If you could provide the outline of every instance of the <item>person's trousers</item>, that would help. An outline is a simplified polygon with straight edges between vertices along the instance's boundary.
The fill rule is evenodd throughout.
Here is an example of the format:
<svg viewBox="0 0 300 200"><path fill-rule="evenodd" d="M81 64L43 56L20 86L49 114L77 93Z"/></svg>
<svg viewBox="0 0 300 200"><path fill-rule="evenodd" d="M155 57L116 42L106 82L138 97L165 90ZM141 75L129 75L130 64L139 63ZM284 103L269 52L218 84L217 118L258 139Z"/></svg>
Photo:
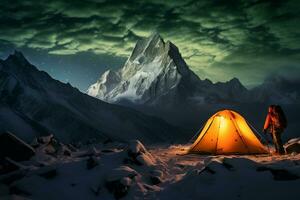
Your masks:
<svg viewBox="0 0 300 200"><path fill-rule="evenodd" d="M284 148L282 143L281 136L281 132L279 131L273 131L272 134L274 145L275 145L276 153L283 154L285 154Z"/></svg>

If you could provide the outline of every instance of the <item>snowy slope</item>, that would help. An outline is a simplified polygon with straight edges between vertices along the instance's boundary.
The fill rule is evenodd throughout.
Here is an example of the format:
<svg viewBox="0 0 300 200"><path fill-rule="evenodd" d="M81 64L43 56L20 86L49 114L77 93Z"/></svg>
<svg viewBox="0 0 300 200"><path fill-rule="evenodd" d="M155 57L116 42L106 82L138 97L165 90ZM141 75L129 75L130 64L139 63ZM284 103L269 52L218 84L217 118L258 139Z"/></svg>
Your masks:
<svg viewBox="0 0 300 200"><path fill-rule="evenodd" d="M185 155L183 154L187 146L174 146L168 147L158 146L146 147L138 141L132 141L128 144L118 144L118 143L85 147L80 149L76 149L69 155L58 153L53 155L45 153L44 148L47 148L45 144L36 148L37 155L30 160L18 164L20 169L7 174L0 174L0 188L0 199L17 195L29 199L59 200L64 199L92 200L101 199L160 199L164 200L171 199L230 199L275 199L299 199L300 167L300 154L290 154L282 156L263 155L257 156L211 156L191 154Z"/></svg>
<svg viewBox="0 0 300 200"><path fill-rule="evenodd" d="M131 109L115 105L111 105L84 94L75 88L68 84L64 84L51 78L47 73L38 70L26 60L20 52L16 52L5 60L0 60L0 94L1 98L0 102L1 108L0 118L4 119L3 124L0 128L10 130L25 139L32 138L33 135L41 135L49 133L53 133L60 139L66 141L76 141L80 140L85 141L92 138L106 140L107 138L123 140L138 138L146 142L150 142L168 140L172 141L179 132L177 129L156 118L147 116Z"/></svg>

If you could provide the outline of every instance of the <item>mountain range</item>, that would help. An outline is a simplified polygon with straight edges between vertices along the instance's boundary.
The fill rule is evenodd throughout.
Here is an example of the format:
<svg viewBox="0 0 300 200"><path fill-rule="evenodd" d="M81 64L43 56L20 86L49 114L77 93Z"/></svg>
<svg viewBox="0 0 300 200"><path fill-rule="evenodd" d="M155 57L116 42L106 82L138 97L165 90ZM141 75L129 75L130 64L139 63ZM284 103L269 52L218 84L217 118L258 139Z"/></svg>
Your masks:
<svg viewBox="0 0 300 200"><path fill-rule="evenodd" d="M268 103L291 104L296 102L300 102L300 96L299 87L293 87L293 89L287 90L289 84L292 85L288 81L281 77L269 78L262 85L250 90L246 89L236 77L227 82L222 82L212 83L209 79L202 80L190 69L182 57L177 47L170 41L165 42L159 34L155 33L147 38L139 40L123 67L117 71L107 70L96 83L90 86L87 92L90 95L111 103L121 104L148 105L153 105L157 106L166 102L171 107L178 104L191 104L240 103Z"/></svg>
<svg viewBox="0 0 300 200"><path fill-rule="evenodd" d="M269 104L279 104L288 109L295 110L295 105L299 107L300 101L300 82L286 79L280 76L270 76L260 85L252 89L248 89L242 85L238 78L234 78L226 82L220 82L214 83L208 79L202 80L190 69L181 55L176 45L169 41L165 42L159 34L154 33L148 37L139 40L136 44L131 54L122 68L116 71L107 71L100 76L99 80L88 88L86 93L107 102L127 106L151 115L162 118L172 124L181 126L188 129L193 132L200 128L201 124L212 114L217 111L224 108L229 108L237 110L255 120L254 125L260 127Z"/></svg>
<svg viewBox="0 0 300 200"><path fill-rule="evenodd" d="M35 137L42 135L53 134L59 139L66 142L80 141L84 142L93 139L104 141L105 140L128 140L137 138L147 142L159 142L167 140L170 141L180 137L180 133L179 129L167 123L162 120L122 106L110 104L89 96L68 84L63 83L52 78L45 71L40 71L27 60L21 52L16 51L5 60L0 60L0 131L11 131L23 139L29 141Z"/></svg>
<svg viewBox="0 0 300 200"><path fill-rule="evenodd" d="M28 142L36 136L53 134L59 139L66 142L87 141L93 139L104 141L108 139L126 141L132 139L139 139L146 143L186 141L196 132L210 115L220 109L227 108L237 110L253 123L255 127L261 127L265 116L268 103L278 103L282 105L288 116L289 124L287 131L290 136L298 130L299 96L300 82L286 79L279 76L270 77L261 85L250 90L244 87L237 78L224 82L212 83L209 79L202 80L190 69L182 57L177 47L170 41L165 42L159 34L153 34L149 37L138 41L132 53L122 68L117 71L106 71L97 82L89 87L87 95L68 84L63 83L52 78L45 71L40 71L27 60L21 52L16 51L5 60L0 60L0 132L10 131Z"/></svg>

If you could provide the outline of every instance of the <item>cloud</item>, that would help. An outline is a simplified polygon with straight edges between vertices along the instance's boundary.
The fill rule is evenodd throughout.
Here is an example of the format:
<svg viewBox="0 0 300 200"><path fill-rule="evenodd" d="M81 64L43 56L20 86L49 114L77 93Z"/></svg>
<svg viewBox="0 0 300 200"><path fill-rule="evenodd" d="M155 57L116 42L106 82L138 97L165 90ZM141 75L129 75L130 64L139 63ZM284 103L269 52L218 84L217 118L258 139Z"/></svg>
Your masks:
<svg viewBox="0 0 300 200"><path fill-rule="evenodd" d="M190 0L186 1L176 0L172 1L150 0L131 1L127 0L90 0L86 1L78 0L53 0L46 4L39 1L16 0L14 4L4 0L0 8L0 43L8 43L17 47L24 47L45 50L50 54L63 55L76 54L82 52L89 52L125 57L129 56L137 40L157 31L167 40L171 41L178 46L183 56L192 69L202 78L209 78L215 81L236 76L242 79L247 85L259 81L271 71L275 71L283 66L296 65L300 57L299 51L300 47L300 29L297 25L300 23L299 4L297 0L220 0L216 1L206 0L202 1Z"/></svg>

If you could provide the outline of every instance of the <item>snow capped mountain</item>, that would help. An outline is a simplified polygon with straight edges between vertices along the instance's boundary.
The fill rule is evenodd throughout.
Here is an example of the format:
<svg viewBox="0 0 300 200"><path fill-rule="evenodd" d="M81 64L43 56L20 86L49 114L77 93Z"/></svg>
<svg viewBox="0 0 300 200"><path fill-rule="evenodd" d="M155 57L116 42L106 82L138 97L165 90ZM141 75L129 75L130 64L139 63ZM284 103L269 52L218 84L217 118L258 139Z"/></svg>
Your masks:
<svg viewBox="0 0 300 200"><path fill-rule="evenodd" d="M210 115L221 109L227 108L240 111L247 117L251 118L254 126L261 127L265 116L264 112L269 104L281 104L288 115L293 116L295 111L299 109L300 104L299 91L300 85L298 80L293 82L281 78L266 80L265 83L253 89L249 90L242 85L238 78L234 78L226 82L220 82L214 83L207 79L202 80L190 70L181 55L177 47L169 41L165 42L158 34L154 33L150 37L139 40L135 46L132 53L122 68L117 71L109 71L103 74L99 80L88 89L87 93L92 96L111 103L125 105L153 116L159 117L172 124L183 127L187 133L193 133L198 130ZM297 122L290 122L290 127L287 131L287 135L293 135Z"/></svg>
<svg viewBox="0 0 300 200"><path fill-rule="evenodd" d="M177 47L169 41L165 42L156 32L148 38L138 41L131 55L126 62L123 68L116 72L108 71L104 73L98 81L89 88L87 93L92 96L94 96L108 102L116 102L129 101L133 103L143 104L146 103L150 104L156 101L161 97L166 95L166 93L170 94L185 82L193 80L194 81L198 81L198 77L193 72L188 69L187 65L181 56Z"/></svg>
<svg viewBox="0 0 300 200"><path fill-rule="evenodd" d="M88 90L89 95L97 97L100 99L104 99L106 94L112 90L119 82L120 80L120 76L116 72L109 70L105 72L96 83L90 86Z"/></svg>
<svg viewBox="0 0 300 200"><path fill-rule="evenodd" d="M69 84L65 84L53 79L45 72L37 70L34 66L30 64L20 52L16 52L5 60L0 60L0 131L8 130L26 140L31 140L34 136L52 133L61 140L66 141L85 141L92 138L105 140L108 139L125 140L139 138L147 142L151 142L167 140L171 140L178 137L179 130L161 120L143 114L137 111L120 106L108 104L84 94ZM108 72L104 77L106 77L105 81L112 83L118 79ZM108 86L107 90L111 89Z"/></svg>
<svg viewBox="0 0 300 200"><path fill-rule="evenodd" d="M138 41L131 55L126 62L122 69L116 72L110 71L105 72L96 83L90 86L87 92L90 95L110 103L124 104L129 103L135 105L166 105L170 108L175 105L182 104L199 104L221 102L239 102L244 99L247 99L247 89L235 78L225 83L218 83L214 84L209 80L200 80L194 72L190 70L182 57L177 47L170 41L165 42L158 33L154 33L149 37Z"/></svg>
<svg viewBox="0 0 300 200"><path fill-rule="evenodd" d="M281 76L272 76L274 77L269 77L265 80L263 84L255 88L251 91L251 97L252 95L254 101L260 103L264 102L268 102L274 104L289 104L300 103L300 81L298 80L289 80Z"/></svg>
<svg viewBox="0 0 300 200"><path fill-rule="evenodd" d="M171 108L178 105L195 106L209 104L229 104L252 103L270 103L274 102L286 104L299 103L299 93L297 87L298 83L292 82L279 77L270 79L263 84L251 90L246 89L236 77L227 82L222 82L212 83L209 79L202 80L190 70L181 55L177 47L170 41L165 42L156 32L149 37L139 40L130 56L123 67L118 71L106 71L97 82L89 87L87 93L104 101L118 104L131 105L153 105L158 106L162 105Z"/></svg>

